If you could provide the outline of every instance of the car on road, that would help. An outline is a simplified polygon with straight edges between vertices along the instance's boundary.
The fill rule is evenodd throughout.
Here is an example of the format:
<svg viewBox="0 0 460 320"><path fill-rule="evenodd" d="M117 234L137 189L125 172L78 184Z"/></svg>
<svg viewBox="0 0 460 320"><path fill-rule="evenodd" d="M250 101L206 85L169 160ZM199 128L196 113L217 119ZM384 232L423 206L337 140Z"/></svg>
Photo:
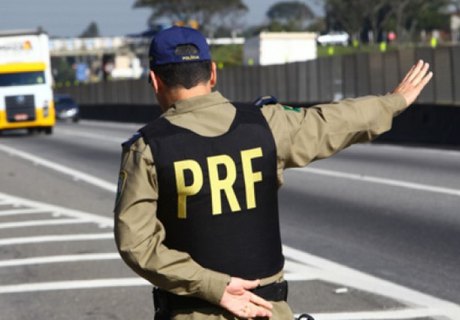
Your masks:
<svg viewBox="0 0 460 320"><path fill-rule="evenodd" d="M80 118L80 111L79 106L71 96L67 94L54 94L54 100L55 106L56 118L60 120L71 120L74 122L78 122Z"/></svg>
<svg viewBox="0 0 460 320"><path fill-rule="evenodd" d="M322 34L318 36L316 40L319 44L323 46L328 45L340 45L347 46L349 42L350 38L349 34L343 31L335 31L326 34Z"/></svg>

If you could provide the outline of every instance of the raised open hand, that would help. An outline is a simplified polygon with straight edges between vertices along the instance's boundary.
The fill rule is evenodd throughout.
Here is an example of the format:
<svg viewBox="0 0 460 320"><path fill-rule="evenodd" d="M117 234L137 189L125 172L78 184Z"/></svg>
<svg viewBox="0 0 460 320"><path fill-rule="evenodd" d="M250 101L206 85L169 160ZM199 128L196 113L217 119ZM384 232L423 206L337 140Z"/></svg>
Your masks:
<svg viewBox="0 0 460 320"><path fill-rule="evenodd" d="M428 72L429 68L429 64L422 60L418 60L417 64L413 65L404 78L399 84L392 92L402 94L405 99L408 105L412 104L416 99L423 89L433 76L433 72Z"/></svg>

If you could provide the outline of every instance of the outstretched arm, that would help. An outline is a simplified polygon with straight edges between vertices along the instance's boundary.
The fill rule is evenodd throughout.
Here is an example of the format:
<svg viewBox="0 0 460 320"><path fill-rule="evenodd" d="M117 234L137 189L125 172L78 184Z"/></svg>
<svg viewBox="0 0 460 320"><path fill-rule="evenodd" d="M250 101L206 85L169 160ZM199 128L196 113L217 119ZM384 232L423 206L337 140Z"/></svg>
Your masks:
<svg viewBox="0 0 460 320"><path fill-rule="evenodd" d="M394 116L398 115L413 103L432 77L432 73L428 71L429 65L421 60L411 68L407 74L391 93L384 96L369 96L352 99L348 99L328 104L319 105L308 108L284 108L279 104L268 105L261 109L272 131L277 146L279 177L282 177L282 169L292 167L302 167L313 161L328 157L354 143L367 142L372 140L383 133L391 129Z"/></svg>
<svg viewBox="0 0 460 320"><path fill-rule="evenodd" d="M409 71L404 78L394 90L393 93L401 94L406 101L407 105L409 105L413 103L430 80L434 74L432 72L428 72L429 68L429 64L423 61L424 60L419 60L417 64L413 65Z"/></svg>

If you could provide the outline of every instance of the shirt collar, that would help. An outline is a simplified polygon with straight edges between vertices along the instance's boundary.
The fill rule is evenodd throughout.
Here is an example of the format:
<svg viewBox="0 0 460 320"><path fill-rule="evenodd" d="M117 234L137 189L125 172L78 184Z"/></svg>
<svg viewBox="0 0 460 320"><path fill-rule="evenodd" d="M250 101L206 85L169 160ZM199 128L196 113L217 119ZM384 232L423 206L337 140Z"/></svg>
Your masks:
<svg viewBox="0 0 460 320"><path fill-rule="evenodd" d="M213 106L220 104L226 103L230 102L217 91L216 91L209 94L197 96L192 98L177 101L168 109L164 115L171 116L169 115L184 113Z"/></svg>

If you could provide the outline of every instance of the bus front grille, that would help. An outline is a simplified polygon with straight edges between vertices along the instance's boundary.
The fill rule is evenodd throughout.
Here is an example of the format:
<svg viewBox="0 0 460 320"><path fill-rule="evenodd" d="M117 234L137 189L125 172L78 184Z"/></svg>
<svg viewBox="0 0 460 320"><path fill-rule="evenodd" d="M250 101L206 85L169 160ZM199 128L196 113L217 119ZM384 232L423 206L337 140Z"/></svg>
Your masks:
<svg viewBox="0 0 460 320"><path fill-rule="evenodd" d="M5 101L7 120L9 122L34 121L36 119L35 106L35 101L33 95L17 95L13 96L6 96Z"/></svg>

